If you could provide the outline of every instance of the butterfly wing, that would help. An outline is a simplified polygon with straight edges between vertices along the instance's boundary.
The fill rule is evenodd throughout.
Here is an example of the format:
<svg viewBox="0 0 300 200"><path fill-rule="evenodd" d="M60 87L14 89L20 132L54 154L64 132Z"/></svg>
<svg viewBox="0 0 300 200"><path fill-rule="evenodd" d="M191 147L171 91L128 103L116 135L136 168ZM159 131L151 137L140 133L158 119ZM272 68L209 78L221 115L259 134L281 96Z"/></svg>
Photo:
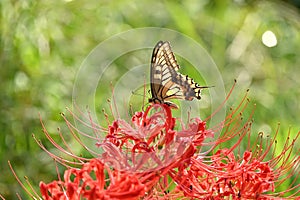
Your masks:
<svg viewBox="0 0 300 200"><path fill-rule="evenodd" d="M193 78L188 77L188 75L183 75L179 73L178 72L176 78L173 78L173 81L180 86L181 89L183 94L184 99L190 101L194 99L192 98L195 98L199 100L201 99L201 90L205 88L208 88L208 86L201 86L192 79Z"/></svg>
<svg viewBox="0 0 300 200"><path fill-rule="evenodd" d="M164 42L163 41L159 41L156 45L153 51L152 58L152 63L154 63L156 65L166 65L173 68L177 72L180 67L178 64L174 54L171 49L170 43L168 41Z"/></svg>
<svg viewBox="0 0 300 200"><path fill-rule="evenodd" d="M150 74L151 88L152 98L149 99L149 102L158 103L164 103L176 108L179 107L171 102L165 101L171 99L180 99L191 100L194 98L201 99L201 89L206 87L201 87L190 78L179 73L178 70L180 67L177 62L174 54L171 49L169 42L165 42L159 41L153 50L151 64L151 70Z"/></svg>
<svg viewBox="0 0 300 200"><path fill-rule="evenodd" d="M151 88L152 98L148 100L150 101L148 102L160 103L164 103L164 98L165 100L167 92L171 93L171 91L176 92L180 91L180 88L176 87L174 87L172 80L172 76L179 68L179 64L178 66L177 62L168 42L165 42L159 41L153 50L151 64L150 80L151 84Z"/></svg>

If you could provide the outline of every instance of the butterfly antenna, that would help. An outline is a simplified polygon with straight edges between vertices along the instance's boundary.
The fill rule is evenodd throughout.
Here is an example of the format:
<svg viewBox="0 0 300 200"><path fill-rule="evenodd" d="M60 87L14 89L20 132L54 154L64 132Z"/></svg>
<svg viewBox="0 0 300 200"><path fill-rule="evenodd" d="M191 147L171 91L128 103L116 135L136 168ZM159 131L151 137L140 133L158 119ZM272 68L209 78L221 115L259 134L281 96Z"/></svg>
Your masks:
<svg viewBox="0 0 300 200"><path fill-rule="evenodd" d="M133 91L132 92L131 91L132 95L144 96L145 95L137 93Z"/></svg>
<svg viewBox="0 0 300 200"><path fill-rule="evenodd" d="M149 103L145 104L146 100L145 102L145 95L146 97L145 92L146 91L142 92L145 94L140 94L133 91L132 92L133 95L143 96L142 110L144 110L144 107Z"/></svg>

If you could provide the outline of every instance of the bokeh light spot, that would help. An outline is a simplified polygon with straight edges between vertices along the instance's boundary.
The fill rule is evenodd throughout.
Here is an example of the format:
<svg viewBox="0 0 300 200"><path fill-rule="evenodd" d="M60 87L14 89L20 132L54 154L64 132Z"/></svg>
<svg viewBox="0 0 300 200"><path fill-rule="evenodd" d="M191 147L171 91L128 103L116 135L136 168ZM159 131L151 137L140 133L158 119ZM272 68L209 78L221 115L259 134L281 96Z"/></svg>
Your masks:
<svg viewBox="0 0 300 200"><path fill-rule="evenodd" d="M277 40L276 36L273 32L268 30L269 31L264 32L262 36L262 41L265 46L269 47L273 47L277 45Z"/></svg>

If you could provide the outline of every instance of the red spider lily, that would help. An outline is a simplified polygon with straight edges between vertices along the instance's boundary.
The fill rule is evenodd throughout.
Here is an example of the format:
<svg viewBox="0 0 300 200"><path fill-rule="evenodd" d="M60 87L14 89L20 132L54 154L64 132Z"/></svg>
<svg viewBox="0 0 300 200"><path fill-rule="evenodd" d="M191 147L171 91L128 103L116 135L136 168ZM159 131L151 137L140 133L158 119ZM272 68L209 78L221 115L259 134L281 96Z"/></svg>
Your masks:
<svg viewBox="0 0 300 200"><path fill-rule="evenodd" d="M117 120L113 122L105 139L104 142L98 143L98 146L103 148L105 152L102 156L103 162L108 162L115 167L135 171L143 171L147 170L154 171L165 168L169 165L176 167L174 164L179 160L189 159L195 153L195 147L194 142L200 145L203 140L208 136L212 137L213 135L211 131L205 129L205 123L199 119L195 119L195 122L189 124L187 129L179 131L174 130L175 123L176 119L172 117L171 109L166 105L161 105L155 104L148 107L145 112L137 112L132 118L132 125L123 120ZM118 160L118 164L114 165L113 160ZM151 110L155 113L150 114Z"/></svg>
<svg viewBox="0 0 300 200"><path fill-rule="evenodd" d="M225 119L216 126L208 129L205 124L210 118L203 120L198 118L190 120L186 126L180 120L173 117L169 106L155 104L150 106L143 112L138 112L133 115L130 122L122 119L118 119L112 122L107 129L95 124L88 115L90 125L80 119L69 110L73 117L92 130L95 136L89 135L80 131L63 115L70 132L81 145L96 158L89 159L75 155L65 141L60 133L64 146L62 146L53 140L42 123L45 134L52 144L63 153L69 156L76 161L71 161L61 156L56 155L48 151L41 142L37 141L41 148L48 152L50 156L68 168L64 173L64 178L47 184L40 182L40 189L43 199L78 199L82 198L91 199L271 199L282 198L289 192L288 198L296 198L299 193L299 172L300 162L299 149L293 154L295 143L300 134L300 131L290 143L289 136L280 154L275 154L277 129L273 139L264 139L260 133L254 145L250 146L251 122L251 114L248 119L242 119L240 114L245 110L248 104L246 95L236 109L232 109ZM90 138L103 153L94 152L80 140L77 134ZM294 179L285 191L278 192L276 188L293 177ZM99 141L98 132L106 132L105 140ZM222 148L229 141L235 141L230 148ZM248 142L242 154L242 142L245 138ZM204 153L201 147L211 147ZM222 130L221 134L217 137L215 133ZM37 197L36 193L31 197ZM208 138L212 141L206 142Z"/></svg>
<svg viewBox="0 0 300 200"><path fill-rule="evenodd" d="M179 172L173 172L172 177L177 182L179 187L184 191L186 196L201 198L217 197L245 198L250 199L260 197L265 192L270 191L274 191L274 185L275 175L268 163L262 162L255 159L252 162L248 159L251 157L251 153L247 151L241 160L236 159L233 153L228 151L228 149L221 149L212 156L210 165L204 164L202 159L191 158L190 169Z"/></svg>

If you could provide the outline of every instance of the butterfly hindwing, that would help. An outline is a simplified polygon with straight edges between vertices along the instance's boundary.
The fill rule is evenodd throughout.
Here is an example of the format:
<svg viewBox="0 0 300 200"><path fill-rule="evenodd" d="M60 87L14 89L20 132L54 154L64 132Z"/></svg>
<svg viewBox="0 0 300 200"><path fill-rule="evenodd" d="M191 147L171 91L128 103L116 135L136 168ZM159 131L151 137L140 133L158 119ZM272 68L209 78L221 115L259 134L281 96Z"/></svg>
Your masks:
<svg viewBox="0 0 300 200"><path fill-rule="evenodd" d="M173 99L183 99L191 101L194 98L201 99L201 89L206 88L206 86L202 87L189 77L181 74L177 71L180 67L178 64L174 54L171 49L169 42L165 42L159 41L153 50L151 62L150 76L151 86L151 90L152 98L149 99L149 102L158 103L164 103L174 108L178 108L178 106L166 100Z"/></svg>

